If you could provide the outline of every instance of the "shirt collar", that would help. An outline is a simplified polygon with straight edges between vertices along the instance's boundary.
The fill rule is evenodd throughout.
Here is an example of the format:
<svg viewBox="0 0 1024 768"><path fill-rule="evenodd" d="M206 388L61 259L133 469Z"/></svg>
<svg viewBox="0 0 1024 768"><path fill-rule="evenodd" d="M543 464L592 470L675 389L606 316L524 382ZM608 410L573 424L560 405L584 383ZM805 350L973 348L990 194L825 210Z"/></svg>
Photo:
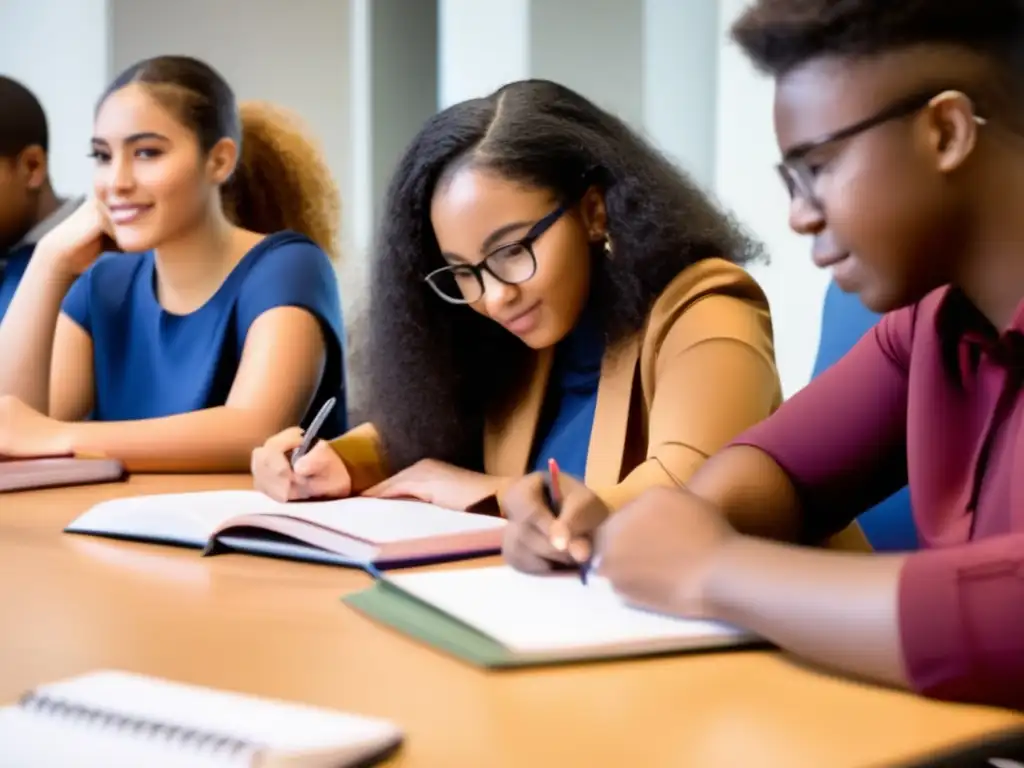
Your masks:
<svg viewBox="0 0 1024 768"><path fill-rule="evenodd" d="M57 209L37 224L17 243L10 249L13 250L38 243L41 238L54 229L65 220L84 202L84 197L68 198L61 201Z"/></svg>
<svg viewBox="0 0 1024 768"><path fill-rule="evenodd" d="M1024 299L1019 303L1007 328L1001 331L995 328L991 323L957 287L950 287L943 298L936 316L936 329L948 356L949 362L954 364L962 378L976 370L981 357L985 356L1003 366L1024 367Z"/></svg>

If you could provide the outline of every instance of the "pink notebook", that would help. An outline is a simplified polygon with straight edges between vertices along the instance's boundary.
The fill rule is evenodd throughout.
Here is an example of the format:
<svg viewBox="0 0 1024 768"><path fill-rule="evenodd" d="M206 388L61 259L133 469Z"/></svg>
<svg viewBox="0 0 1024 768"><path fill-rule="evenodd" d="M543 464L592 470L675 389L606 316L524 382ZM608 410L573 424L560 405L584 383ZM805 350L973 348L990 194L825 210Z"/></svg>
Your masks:
<svg viewBox="0 0 1024 768"><path fill-rule="evenodd" d="M93 484L123 480L127 476L124 467L119 461L109 459L64 457L49 457L47 458L19 459L0 458L0 492L5 492L65 486Z"/></svg>
<svg viewBox="0 0 1024 768"><path fill-rule="evenodd" d="M226 491L141 496L104 501L86 512L65 528L66 532L195 547L208 554L231 551L332 564L387 568L495 554L500 551L505 519L453 510L415 501L356 498L313 502L279 503L255 491Z"/></svg>

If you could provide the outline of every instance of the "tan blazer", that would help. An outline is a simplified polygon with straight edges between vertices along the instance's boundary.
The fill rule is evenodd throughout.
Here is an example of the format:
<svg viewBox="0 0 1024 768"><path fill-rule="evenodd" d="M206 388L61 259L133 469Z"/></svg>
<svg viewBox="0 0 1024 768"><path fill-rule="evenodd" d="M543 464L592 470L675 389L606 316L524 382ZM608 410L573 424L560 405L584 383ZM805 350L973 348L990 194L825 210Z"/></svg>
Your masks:
<svg viewBox="0 0 1024 768"><path fill-rule="evenodd" d="M656 300L642 331L607 350L603 361L584 482L616 509L653 486L685 483L703 462L746 429L770 415L782 403L781 387L775 363L771 321L767 300L761 288L745 270L722 259L704 259L680 273ZM527 472L555 352L549 348L534 355L532 373L513 406L488 420L483 437L484 471L497 477L518 478ZM349 466L356 492L387 478L388 472L374 426L365 423L333 441L332 446Z"/></svg>

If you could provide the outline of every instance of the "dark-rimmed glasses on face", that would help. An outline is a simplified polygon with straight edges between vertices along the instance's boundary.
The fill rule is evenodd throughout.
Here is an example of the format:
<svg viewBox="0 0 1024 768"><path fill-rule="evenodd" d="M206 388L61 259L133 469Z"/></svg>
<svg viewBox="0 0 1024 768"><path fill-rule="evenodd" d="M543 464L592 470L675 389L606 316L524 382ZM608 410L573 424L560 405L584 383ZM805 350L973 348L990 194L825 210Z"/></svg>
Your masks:
<svg viewBox="0 0 1024 768"><path fill-rule="evenodd" d="M441 299L453 304L471 304L481 299L485 293L484 271L505 285L517 285L525 282L534 276L538 267L533 245L568 209L569 205L563 204L536 222L523 238L493 250L478 264L453 264L430 272L424 279Z"/></svg>
<svg viewBox="0 0 1024 768"><path fill-rule="evenodd" d="M815 190L817 175L817 171L807 158L810 153L827 145L851 138L890 121L907 117L926 107L936 97L951 90L947 88L918 93L900 100L865 119L816 139L798 145L790 149L776 167L791 198L799 198L820 209L821 205ZM976 115L975 120L982 125L986 124L986 119Z"/></svg>

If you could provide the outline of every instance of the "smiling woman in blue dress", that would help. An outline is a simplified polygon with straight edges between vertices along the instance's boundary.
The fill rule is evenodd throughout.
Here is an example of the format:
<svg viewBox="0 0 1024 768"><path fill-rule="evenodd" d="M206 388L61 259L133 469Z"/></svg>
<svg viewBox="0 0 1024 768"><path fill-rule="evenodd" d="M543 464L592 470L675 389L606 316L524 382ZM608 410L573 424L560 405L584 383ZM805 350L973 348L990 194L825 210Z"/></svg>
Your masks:
<svg viewBox="0 0 1024 768"><path fill-rule="evenodd" d="M239 109L229 85L207 64L185 57L160 57L140 62L119 75L98 103L91 146L95 167L93 198L41 241L0 328L0 359L18 361L0 370L0 455L38 455L91 452L123 459L131 470L224 471L246 468L252 448L288 424L305 421L327 398L343 394L342 321L337 284L328 254L336 249L338 206L336 189L317 149L281 112L263 104ZM343 431L345 407L325 432ZM102 253L112 237L122 252Z"/></svg>

